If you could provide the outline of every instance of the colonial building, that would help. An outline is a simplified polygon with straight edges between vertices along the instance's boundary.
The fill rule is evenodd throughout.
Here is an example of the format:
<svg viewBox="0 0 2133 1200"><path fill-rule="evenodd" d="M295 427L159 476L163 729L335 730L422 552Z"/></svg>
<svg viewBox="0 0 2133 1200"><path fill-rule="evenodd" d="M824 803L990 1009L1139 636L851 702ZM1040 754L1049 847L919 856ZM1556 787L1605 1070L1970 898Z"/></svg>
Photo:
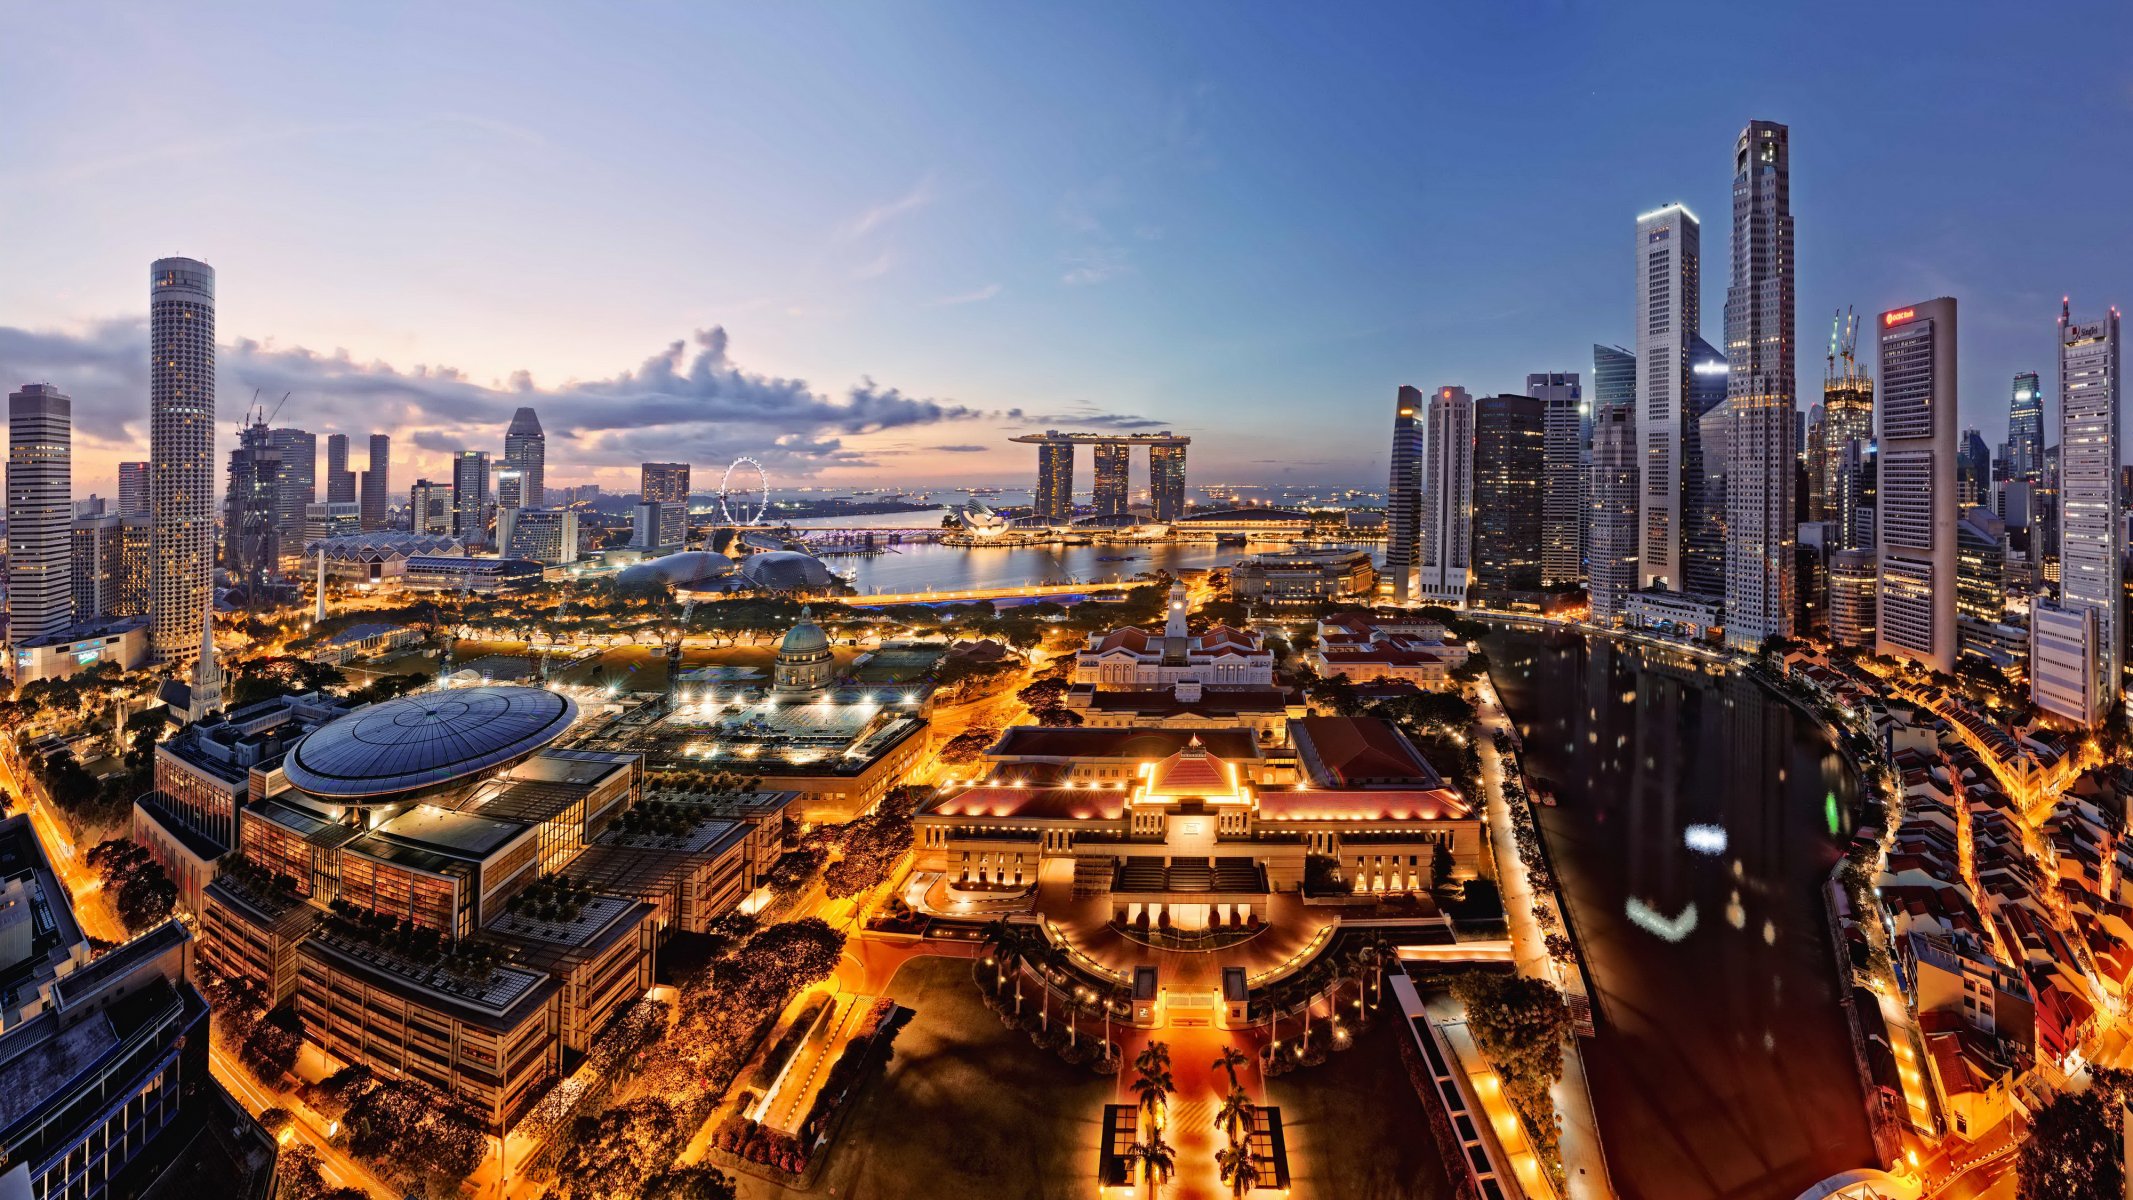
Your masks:
<svg viewBox="0 0 2133 1200"><path fill-rule="evenodd" d="M1134 626L1091 636L1076 657L1073 682L1107 688L1168 688L1182 681L1195 681L1205 685L1272 685L1274 656L1257 633L1218 625L1195 637L1188 632L1186 587L1181 582L1171 587L1164 632L1159 635Z"/></svg>
<svg viewBox="0 0 2133 1200"><path fill-rule="evenodd" d="M1335 615L1317 623L1317 644L1306 658L1321 677L1341 676L1357 683L1385 680L1406 681L1426 690L1445 690L1455 686L1452 672L1466 663L1469 653L1466 643L1452 636L1442 624L1415 616L1377 617L1362 611Z"/></svg>
<svg viewBox="0 0 2133 1200"><path fill-rule="evenodd" d="M803 607L799 622L790 629L782 640L773 665L773 687L776 692L808 692L821 690L832 682L836 669L829 639L811 617L811 609Z"/></svg>

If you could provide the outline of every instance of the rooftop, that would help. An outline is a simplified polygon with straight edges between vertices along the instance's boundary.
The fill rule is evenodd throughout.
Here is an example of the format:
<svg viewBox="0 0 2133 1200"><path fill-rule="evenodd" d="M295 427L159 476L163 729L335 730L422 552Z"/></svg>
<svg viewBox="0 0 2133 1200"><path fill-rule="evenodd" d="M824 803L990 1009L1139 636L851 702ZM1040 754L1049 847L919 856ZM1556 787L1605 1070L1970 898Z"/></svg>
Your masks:
<svg viewBox="0 0 2133 1200"><path fill-rule="evenodd" d="M934 801L926 815L945 817L1025 818L1035 820L1094 820L1115 821L1123 814L1127 791L1095 788L1030 788L979 786Z"/></svg>
<svg viewBox="0 0 2133 1200"><path fill-rule="evenodd" d="M1314 783L1322 787L1348 787L1385 784L1409 786L1426 790L1440 788L1443 780L1414 746L1391 722L1378 718L1313 716L1292 721L1288 726L1302 765Z"/></svg>
<svg viewBox="0 0 2133 1200"><path fill-rule="evenodd" d="M519 836L527 827L520 823L426 805L417 805L378 826L349 848L370 853L369 844L380 839L387 839L465 859L482 859L500 849Z"/></svg>
<svg viewBox="0 0 2133 1200"><path fill-rule="evenodd" d="M1248 729L1201 729L1094 728L1057 726L1014 726L1004 730L1000 739L987 753L993 758L1079 758L1157 760L1173 756L1197 739L1211 756L1234 760L1257 760L1260 755L1255 735Z"/></svg>
<svg viewBox="0 0 2133 1200"><path fill-rule="evenodd" d="M541 749L565 732L578 715L575 703L563 695L540 688L491 686L418 693L362 709L312 730L287 756L283 767L291 784L310 794L329 798L362 799L446 783L509 763Z"/></svg>

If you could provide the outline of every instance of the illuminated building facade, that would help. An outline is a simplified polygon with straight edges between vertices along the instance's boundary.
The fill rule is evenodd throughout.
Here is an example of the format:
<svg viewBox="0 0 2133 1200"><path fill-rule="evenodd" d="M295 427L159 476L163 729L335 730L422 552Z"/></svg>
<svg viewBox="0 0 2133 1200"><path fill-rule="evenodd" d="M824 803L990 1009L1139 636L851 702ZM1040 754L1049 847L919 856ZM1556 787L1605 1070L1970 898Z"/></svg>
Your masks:
<svg viewBox="0 0 2133 1200"><path fill-rule="evenodd" d="M1464 388L1449 385L1432 391L1427 405L1423 439L1423 478L1416 596L1427 604L1466 605L1472 560L1475 435L1475 404Z"/></svg>
<svg viewBox="0 0 2133 1200"><path fill-rule="evenodd" d="M1736 142L1733 193L1732 277L1726 304L1728 387L1724 612L1727 643L1751 650L1771 637L1791 637L1795 618L1797 515L1793 498L1799 437L1794 358L1796 346L1794 229L1789 204L1789 133L1783 124L1752 120Z"/></svg>
<svg viewBox="0 0 2133 1200"><path fill-rule="evenodd" d="M1390 476L1386 493L1387 539L1384 561L1392 598L1401 603L1410 597L1419 550L1422 491L1423 440L1422 393L1410 385L1400 385L1396 398L1396 413L1390 455Z"/></svg>
<svg viewBox="0 0 2133 1200"><path fill-rule="evenodd" d="M1879 560L1876 651L1953 674L1956 657L1956 522L1955 472L1957 377L1957 304L1953 298L1941 298L1882 313L1878 320L1880 398L1876 511Z"/></svg>
<svg viewBox="0 0 2133 1200"><path fill-rule="evenodd" d="M197 650L198 630L211 596L215 527L215 483L212 457L215 432L215 275L209 265L183 257L157 260L151 269L150 372L150 414L152 497L152 646L157 663L189 663Z"/></svg>
<svg viewBox="0 0 2133 1200"><path fill-rule="evenodd" d="M1676 590L1685 589L1684 526L1692 510L1687 494L1694 481L1685 459L1691 457L1698 433L1691 395L1691 354L1700 324L1700 222L1684 205L1673 204L1638 217L1636 231L1635 321L1638 418L1635 423L1642 436L1639 587L1661 584Z"/></svg>
<svg viewBox="0 0 2133 1200"><path fill-rule="evenodd" d="M1575 371L1528 374L1525 393L1541 401L1544 413L1543 463L1541 477L1541 581L1543 586L1575 586L1584 584L1586 458L1590 440L1591 413L1583 398L1580 377Z"/></svg>

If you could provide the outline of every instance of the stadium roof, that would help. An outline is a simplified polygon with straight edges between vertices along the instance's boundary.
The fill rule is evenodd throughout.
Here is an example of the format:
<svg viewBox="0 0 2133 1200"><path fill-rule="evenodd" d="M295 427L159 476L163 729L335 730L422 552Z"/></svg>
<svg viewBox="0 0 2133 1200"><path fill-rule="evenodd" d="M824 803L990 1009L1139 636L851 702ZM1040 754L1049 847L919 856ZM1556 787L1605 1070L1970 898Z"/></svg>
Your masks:
<svg viewBox="0 0 2133 1200"><path fill-rule="evenodd" d="M314 796L353 800L424 788L464 778L516 761L548 745L568 729L578 712L575 703L560 694L533 687L488 686L418 693L368 707L320 726L300 741L283 762L289 783Z"/></svg>

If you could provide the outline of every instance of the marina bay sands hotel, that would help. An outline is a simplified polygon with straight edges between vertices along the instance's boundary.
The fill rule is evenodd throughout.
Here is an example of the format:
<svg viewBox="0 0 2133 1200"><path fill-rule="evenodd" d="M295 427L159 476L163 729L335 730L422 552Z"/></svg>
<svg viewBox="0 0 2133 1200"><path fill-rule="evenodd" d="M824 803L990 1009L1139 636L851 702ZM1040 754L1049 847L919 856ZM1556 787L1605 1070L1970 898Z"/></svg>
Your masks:
<svg viewBox="0 0 2133 1200"><path fill-rule="evenodd" d="M1164 433L1126 435L1048 431L1016 437L1013 442L1038 445L1038 476L1033 499L1035 517L1061 526L1071 522L1075 448L1080 445L1094 446L1094 510L1097 517L1125 516L1130 512L1130 462L1134 446L1147 446L1153 521L1172 522L1184 516L1186 491L1185 459L1190 437Z"/></svg>

